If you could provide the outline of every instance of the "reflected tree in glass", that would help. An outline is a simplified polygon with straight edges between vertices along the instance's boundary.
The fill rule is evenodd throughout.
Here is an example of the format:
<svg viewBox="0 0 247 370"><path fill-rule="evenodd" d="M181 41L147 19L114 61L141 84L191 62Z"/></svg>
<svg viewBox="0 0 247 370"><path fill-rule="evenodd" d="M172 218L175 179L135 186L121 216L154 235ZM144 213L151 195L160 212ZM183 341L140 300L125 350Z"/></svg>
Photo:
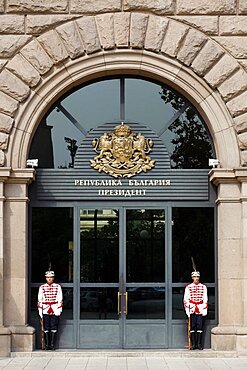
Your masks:
<svg viewBox="0 0 247 370"><path fill-rule="evenodd" d="M162 100L166 103L171 103L172 107L177 111L181 109L181 114L168 128L170 132L174 134L171 140L172 148L172 152L170 156L172 164L172 168L178 168L182 169L191 168L208 168L208 159L214 157L212 145L209 134L200 119L197 112L189 105L183 112L183 106L184 108L186 103L183 98L176 94L171 90L162 87L161 96Z"/></svg>

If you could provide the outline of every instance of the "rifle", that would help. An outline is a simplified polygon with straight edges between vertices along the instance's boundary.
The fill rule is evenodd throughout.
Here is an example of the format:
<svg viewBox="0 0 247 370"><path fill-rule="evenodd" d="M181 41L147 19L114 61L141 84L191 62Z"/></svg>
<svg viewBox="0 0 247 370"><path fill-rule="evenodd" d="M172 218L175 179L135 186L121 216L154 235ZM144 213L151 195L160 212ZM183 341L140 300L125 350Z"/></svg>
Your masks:
<svg viewBox="0 0 247 370"><path fill-rule="evenodd" d="M41 332L41 347L43 351L45 349L45 345L44 332L44 328L43 313L43 304L42 307L42 318L40 318Z"/></svg>
<svg viewBox="0 0 247 370"><path fill-rule="evenodd" d="M40 319L41 331L41 347L43 351L44 349L44 329L43 318Z"/></svg>
<svg viewBox="0 0 247 370"><path fill-rule="evenodd" d="M190 352L191 346L191 341L190 330L191 324L190 319L190 315L188 318L188 334L187 332L188 338L188 349Z"/></svg>

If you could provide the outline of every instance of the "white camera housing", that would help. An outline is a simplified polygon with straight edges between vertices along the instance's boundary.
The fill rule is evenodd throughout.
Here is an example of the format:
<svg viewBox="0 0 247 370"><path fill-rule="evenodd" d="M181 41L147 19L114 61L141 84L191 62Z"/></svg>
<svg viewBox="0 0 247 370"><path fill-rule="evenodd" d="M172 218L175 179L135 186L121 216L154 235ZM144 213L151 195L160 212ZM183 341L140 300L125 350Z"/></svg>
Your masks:
<svg viewBox="0 0 247 370"><path fill-rule="evenodd" d="M209 166L210 166L214 168L220 164L220 161L218 159L214 159L210 158L209 161Z"/></svg>
<svg viewBox="0 0 247 370"><path fill-rule="evenodd" d="M29 167L33 168L38 167L38 159L28 159L26 163L26 166Z"/></svg>

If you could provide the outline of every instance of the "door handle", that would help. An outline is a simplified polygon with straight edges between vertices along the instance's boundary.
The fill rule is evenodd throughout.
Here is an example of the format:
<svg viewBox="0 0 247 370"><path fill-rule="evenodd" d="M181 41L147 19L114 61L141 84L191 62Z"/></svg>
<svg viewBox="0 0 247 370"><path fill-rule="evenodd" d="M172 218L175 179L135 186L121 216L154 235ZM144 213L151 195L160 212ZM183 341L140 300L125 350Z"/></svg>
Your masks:
<svg viewBox="0 0 247 370"><path fill-rule="evenodd" d="M124 313L127 317L128 313L128 292L126 292L123 294L125 297L125 309Z"/></svg>
<svg viewBox="0 0 247 370"><path fill-rule="evenodd" d="M121 313L120 305L121 301L120 303L121 295L122 295L118 290L118 315L122 314Z"/></svg>

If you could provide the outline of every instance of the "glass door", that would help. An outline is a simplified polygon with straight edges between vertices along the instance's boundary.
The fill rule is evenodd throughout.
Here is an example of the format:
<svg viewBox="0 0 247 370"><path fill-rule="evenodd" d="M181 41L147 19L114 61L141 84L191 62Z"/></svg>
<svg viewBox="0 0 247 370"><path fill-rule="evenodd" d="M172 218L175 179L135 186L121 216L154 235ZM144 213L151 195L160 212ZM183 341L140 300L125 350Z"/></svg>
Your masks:
<svg viewBox="0 0 247 370"><path fill-rule="evenodd" d="M80 240L79 293L78 295L79 313L78 348L117 348L121 347L121 332L119 283L120 269L120 242L119 209L80 209Z"/></svg>
<svg viewBox="0 0 247 370"><path fill-rule="evenodd" d="M123 293L125 302L124 327L124 346L128 348L163 348L167 347L166 304L166 272L165 263L166 259L165 214L165 210L161 209L126 209L126 213L125 254L125 258L124 262L125 266L124 292Z"/></svg>
<svg viewBox="0 0 247 370"><path fill-rule="evenodd" d="M117 209L80 209L80 266L79 321L78 342L80 348L154 348L167 346L166 307L165 258L165 211L158 209L125 209L121 207Z"/></svg>

